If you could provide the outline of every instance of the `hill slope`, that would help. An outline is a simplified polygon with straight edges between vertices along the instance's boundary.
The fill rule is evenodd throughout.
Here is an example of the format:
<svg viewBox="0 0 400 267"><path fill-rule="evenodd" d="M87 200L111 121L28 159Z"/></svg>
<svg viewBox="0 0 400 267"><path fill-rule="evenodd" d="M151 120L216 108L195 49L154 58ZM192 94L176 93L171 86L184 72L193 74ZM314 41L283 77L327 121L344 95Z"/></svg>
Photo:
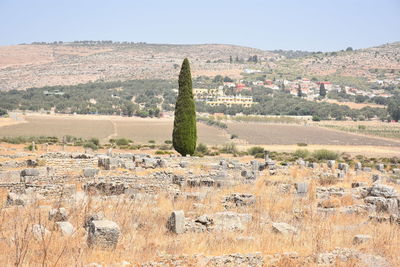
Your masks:
<svg viewBox="0 0 400 267"><path fill-rule="evenodd" d="M383 79L387 78L392 79L400 76L400 42L399 42L374 47L350 51L341 51L329 53L313 53L304 57L284 60L280 61L274 71L282 73L295 73L299 75L310 76L342 76L355 77L369 79L374 79L378 78Z"/></svg>
<svg viewBox="0 0 400 267"><path fill-rule="evenodd" d="M93 45L69 43L70 44L36 45L23 45L0 47L0 90L21 89L32 87L40 87L48 85L70 85L103 79L107 81L135 79L169 79L177 77L181 63L184 57L189 57L192 65L192 72L194 76L204 75L213 76L220 74L238 77L243 69L243 64L229 64L229 56L246 59L250 56L256 55L264 60L276 57L277 54L257 49L231 45L210 44L200 45L169 45L147 44L97 44Z"/></svg>
<svg viewBox="0 0 400 267"><path fill-rule="evenodd" d="M219 74L238 79L244 68L253 68L267 71L271 77L322 77L326 76L330 79L337 77L354 77L365 80L370 79L392 79L400 77L400 42L365 49L327 53L297 53L293 51L270 52L258 49L232 45L213 44L195 45L176 45L132 43L84 42L76 43L21 45L0 47L0 90L22 89L52 85L71 85L99 80L109 81L139 79L176 79L183 57L190 57L193 77L203 75L212 77ZM247 59L256 54L259 60L257 64L247 63ZM241 59L243 63L235 62L236 58ZM285 58L293 54L297 55L292 58ZM230 55L235 60L230 64Z"/></svg>

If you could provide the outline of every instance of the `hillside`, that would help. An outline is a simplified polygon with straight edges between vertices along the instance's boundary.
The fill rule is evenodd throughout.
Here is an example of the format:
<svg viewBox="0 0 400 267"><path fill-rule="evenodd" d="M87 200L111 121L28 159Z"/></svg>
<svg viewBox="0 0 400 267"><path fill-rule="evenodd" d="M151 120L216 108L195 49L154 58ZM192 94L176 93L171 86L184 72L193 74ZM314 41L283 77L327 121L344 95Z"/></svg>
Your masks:
<svg viewBox="0 0 400 267"><path fill-rule="evenodd" d="M324 77L324 76L333 77L355 77L368 80L373 79L392 79L397 78L400 74L400 42L393 43L364 49L323 53L319 52L310 54L303 57L289 59L280 61L274 71L275 73L292 74L307 76Z"/></svg>
<svg viewBox="0 0 400 267"><path fill-rule="evenodd" d="M109 81L139 79L168 79L177 77L182 59L187 56L191 59L192 72L194 76L204 75L209 76L214 76L218 74L227 75L238 78L243 69L243 64L228 63L230 56L247 60L249 56L257 55L261 59L268 60L277 56L273 53L252 48L230 45L211 44L201 45L177 45L117 43L101 43L97 42L93 44L81 43L23 45L0 47L0 90L23 89L34 87L40 87L48 85L70 85L92 81L101 80Z"/></svg>
<svg viewBox="0 0 400 267"><path fill-rule="evenodd" d="M22 89L52 85L72 85L100 80L107 81L142 79L171 79L177 77L180 65L184 57L189 57L191 61L192 73L194 77L203 75L211 77L219 74L233 78L240 78L244 68L256 69L264 71L268 78L276 78L315 77L321 79L328 79L334 82L343 83L350 86L365 87L366 81L376 79L397 79L400 74L400 42L351 51L343 51L323 53L319 52L315 53L296 51L268 51L252 48L233 45L212 44L194 45L177 45L134 43L114 43L106 41L95 42L89 41L81 41L72 43L36 44L0 47L0 90ZM248 63L247 58L257 54L258 63ZM233 63L229 62L232 55Z"/></svg>

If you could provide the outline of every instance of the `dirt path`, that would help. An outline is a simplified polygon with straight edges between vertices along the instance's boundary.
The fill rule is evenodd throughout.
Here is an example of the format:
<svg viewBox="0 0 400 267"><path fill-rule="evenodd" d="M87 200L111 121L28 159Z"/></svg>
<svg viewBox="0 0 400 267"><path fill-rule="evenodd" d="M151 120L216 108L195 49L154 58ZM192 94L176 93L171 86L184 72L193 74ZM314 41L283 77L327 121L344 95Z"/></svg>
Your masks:
<svg viewBox="0 0 400 267"><path fill-rule="evenodd" d="M112 122L113 128L113 133L108 136L103 139L108 142L108 140L116 138L118 136L118 132L117 123L114 121L110 119L111 124Z"/></svg>

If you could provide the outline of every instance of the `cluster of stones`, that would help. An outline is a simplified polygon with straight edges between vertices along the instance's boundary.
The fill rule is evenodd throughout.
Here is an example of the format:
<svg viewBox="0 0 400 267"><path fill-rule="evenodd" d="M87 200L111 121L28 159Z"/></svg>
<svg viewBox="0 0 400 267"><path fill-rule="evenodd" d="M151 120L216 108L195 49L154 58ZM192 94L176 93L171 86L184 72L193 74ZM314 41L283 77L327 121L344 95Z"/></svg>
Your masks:
<svg viewBox="0 0 400 267"><path fill-rule="evenodd" d="M232 185L254 183L263 174L267 173L271 176L289 173L290 164L280 165L268 157L263 160L253 160L247 163L224 159L215 164L192 157L160 157L143 154L114 154L110 151L106 155L100 154L47 153L36 159L25 160L24 164L18 163L23 169L0 173L1 185L11 188L7 198L7 205L12 206L30 205L42 197L55 197L63 199L77 198L76 185L65 182L72 180L82 182L84 195L99 195L103 197L124 196L139 202L145 200L150 203L161 192L168 192L173 199L182 198L200 202L206 198L209 191L215 187L228 187ZM381 221L400 222L400 199L393 187L384 184L400 174L399 169L386 170L384 165L378 164L374 170L356 163L353 170L348 164L330 160L325 163L306 162L299 160L296 164L301 168L306 168L313 172L311 176L299 182L266 180L267 184L276 186L278 192L284 194L294 194L297 199L306 198L310 193L310 184L313 178L319 181L341 181L349 174L362 172L371 174L371 185L361 182L353 182L351 189L334 186L319 186L314 190L318 203L318 212L328 214L337 212L348 213L365 213L370 215L371 220ZM244 192L239 192L225 195L220 201L221 211L204 213L185 213L181 210L172 211L171 215L165 219L166 230L175 235L183 235L187 233L217 232L226 231L244 232L254 219L253 215L245 212L246 208L256 205L259 199L255 195ZM88 246L113 250L117 245L121 235L121 229L117 223L106 219L102 214L94 214L85 219L82 226L86 229ZM48 220L55 223L53 229L47 229L42 225L36 224L32 226L32 231L36 239L42 238L54 230L66 236L74 235L76 230L70 222L67 210L63 206L49 211ZM235 254L206 258L211 266L217 266L228 260L235 266L260 266L264 264L258 253L254 256ZM278 235L297 235L302 229L297 223L274 221L267 218L261 222L271 228L272 232ZM313 255L317 263L332 263L342 252L335 251L324 254ZM347 195L364 203L343 207L338 199ZM352 242L357 246L374 238L366 235L355 235ZM297 253L280 255L269 259L273 261L284 257L298 258ZM190 167L200 165L204 166L200 174ZM301 219L302 210L293 210L296 219ZM151 174L139 175L134 172L145 170ZM143 266L160 266L158 262ZM203 203L194 203L193 208L199 207ZM253 237L240 237L244 240L251 240ZM176 174L175 170L180 170L182 174ZM202 192L192 192L197 189Z"/></svg>

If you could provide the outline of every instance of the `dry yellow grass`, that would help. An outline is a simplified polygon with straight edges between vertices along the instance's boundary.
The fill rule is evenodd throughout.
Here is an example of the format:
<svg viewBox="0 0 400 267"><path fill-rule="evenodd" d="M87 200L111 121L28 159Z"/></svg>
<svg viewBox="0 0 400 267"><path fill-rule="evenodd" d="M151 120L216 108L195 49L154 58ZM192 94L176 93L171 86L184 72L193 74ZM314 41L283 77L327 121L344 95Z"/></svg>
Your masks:
<svg viewBox="0 0 400 267"><path fill-rule="evenodd" d="M352 109L361 109L365 107L381 108L385 108L385 106L384 105L380 105L371 103L364 103L346 102L340 102L336 100L332 99L329 99L324 101L324 102L333 103L340 105L344 105L349 107Z"/></svg>
<svg viewBox="0 0 400 267"><path fill-rule="evenodd" d="M1 222L0 231L0 248L3 253L0 257L0 266L12 266L21 254L23 258L22 266L37 266L43 264L47 266L74 266L92 262L106 264L119 263L125 260L133 264L137 264L158 259L162 254L194 254L217 255L235 253L249 253L257 251L262 252L264 256L291 251L296 251L301 256L333 250L337 247L345 247L359 249L365 253L378 254L383 256L394 264L400 263L400 256L397 251L400 238L400 229L397 225L371 223L363 224L367 218L363 215L336 214L328 216L323 216L316 212L315 185L312 182L308 198L298 198L291 194L279 194L275 186L265 184L267 180L282 180L278 177L263 176L254 184L239 185L231 188L212 189L203 202L205 209L193 209L193 200L178 199L174 201L168 195L162 195L154 202L137 202L127 199L110 200L92 199L85 203L79 202L72 204L61 202L70 212L70 221L77 229L75 235L67 238L53 232L43 240L35 240L27 229L34 223L41 223L51 230L53 226L47 219L47 212L51 206L56 207L58 202L41 202L42 206L1 208L0 213ZM235 192L256 194L258 203L252 207L232 209L237 212L252 213L253 220L244 232L200 233L189 233L181 235L169 234L165 228L166 220L172 210L184 209L186 216L194 217L206 213L222 211L221 199L226 195ZM104 212L108 219L116 221L121 228L122 235L115 251L88 249L85 240L85 232L82 226L85 215L99 211ZM286 236L272 233L269 225L263 218L269 218L273 221L286 222L297 226L300 230L299 234ZM373 241L360 245L353 245L352 239L355 234L367 234L373 236ZM291 172L296 180L301 180L309 175L309 171L294 168ZM363 180L367 178L362 176L348 178L342 183L348 186L354 180ZM255 241L238 241L237 236L253 236ZM343 198L337 205L344 206L353 202ZM293 212L296 208L302 213L296 217ZM288 179L292 177L282 177Z"/></svg>

